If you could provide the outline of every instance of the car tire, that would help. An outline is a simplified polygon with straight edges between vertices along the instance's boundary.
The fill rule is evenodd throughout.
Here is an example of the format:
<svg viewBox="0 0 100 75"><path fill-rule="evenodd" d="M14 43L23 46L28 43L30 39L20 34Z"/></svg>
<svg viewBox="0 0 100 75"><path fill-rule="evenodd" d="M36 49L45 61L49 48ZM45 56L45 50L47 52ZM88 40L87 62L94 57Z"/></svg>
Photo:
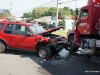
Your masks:
<svg viewBox="0 0 100 75"><path fill-rule="evenodd" d="M45 46L39 46L38 51L38 56L43 59L49 59L51 56L51 51L49 47Z"/></svg>
<svg viewBox="0 0 100 75"><path fill-rule="evenodd" d="M5 51L6 48L5 45L1 40L0 42L0 53L6 52Z"/></svg>
<svg viewBox="0 0 100 75"><path fill-rule="evenodd" d="M71 49L67 49L71 52L69 53L75 53L77 51L79 47L76 47L75 44L74 36L70 36L69 39L70 47L69 48Z"/></svg>

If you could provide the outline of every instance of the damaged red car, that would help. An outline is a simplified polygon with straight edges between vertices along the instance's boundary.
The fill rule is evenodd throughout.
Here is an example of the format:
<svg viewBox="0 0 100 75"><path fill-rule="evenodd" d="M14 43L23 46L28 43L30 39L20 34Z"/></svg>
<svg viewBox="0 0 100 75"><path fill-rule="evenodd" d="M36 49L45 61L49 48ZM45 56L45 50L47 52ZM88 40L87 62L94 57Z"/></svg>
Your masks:
<svg viewBox="0 0 100 75"><path fill-rule="evenodd" d="M0 22L0 53L4 52L8 49L19 50L24 50L37 52L40 58L44 58L48 59L52 57L57 54L58 54L58 52L62 50L66 42L64 37L58 36L59 35L50 34L54 31L61 29L63 27L58 27L46 30L45 30L41 27L37 25L33 25L32 23L14 22Z"/></svg>

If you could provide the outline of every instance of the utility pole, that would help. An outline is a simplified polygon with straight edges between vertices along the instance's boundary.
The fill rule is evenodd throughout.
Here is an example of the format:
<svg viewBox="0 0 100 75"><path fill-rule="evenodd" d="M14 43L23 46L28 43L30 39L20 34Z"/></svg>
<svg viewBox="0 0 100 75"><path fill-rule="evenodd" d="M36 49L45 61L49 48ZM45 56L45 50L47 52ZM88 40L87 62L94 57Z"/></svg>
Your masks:
<svg viewBox="0 0 100 75"><path fill-rule="evenodd" d="M56 28L58 25L58 1L60 0L57 0L57 4L56 15Z"/></svg>
<svg viewBox="0 0 100 75"><path fill-rule="evenodd" d="M77 8L77 0L76 1L76 10Z"/></svg>
<svg viewBox="0 0 100 75"><path fill-rule="evenodd" d="M11 18L12 20L12 1L10 5L10 10Z"/></svg>

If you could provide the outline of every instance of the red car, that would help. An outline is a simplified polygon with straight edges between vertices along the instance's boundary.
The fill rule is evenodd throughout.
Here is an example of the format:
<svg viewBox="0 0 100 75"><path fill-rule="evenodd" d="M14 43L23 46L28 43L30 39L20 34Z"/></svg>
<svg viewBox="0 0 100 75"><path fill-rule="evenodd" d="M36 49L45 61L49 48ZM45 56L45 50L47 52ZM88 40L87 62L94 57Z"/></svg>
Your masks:
<svg viewBox="0 0 100 75"><path fill-rule="evenodd" d="M32 23L16 22L0 22L0 52L5 52L5 50L9 49L18 50L22 50L33 51L38 53L39 57L44 58L49 58L57 54L58 54L59 50L60 52L64 46L65 42L66 44L64 37L62 37L57 35L51 34L52 32L60 29L61 28L63 27L58 27L54 28L44 31L45 30L41 27L37 25L33 25Z"/></svg>

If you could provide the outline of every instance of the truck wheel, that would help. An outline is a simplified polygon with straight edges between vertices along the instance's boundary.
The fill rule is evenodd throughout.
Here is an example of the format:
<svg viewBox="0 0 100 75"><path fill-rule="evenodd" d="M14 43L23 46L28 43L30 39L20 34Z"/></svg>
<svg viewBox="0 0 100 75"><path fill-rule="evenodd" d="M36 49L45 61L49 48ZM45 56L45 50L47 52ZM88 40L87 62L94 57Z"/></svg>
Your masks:
<svg viewBox="0 0 100 75"><path fill-rule="evenodd" d="M68 45L66 43L64 47L67 51L68 49Z"/></svg>
<svg viewBox="0 0 100 75"><path fill-rule="evenodd" d="M5 51L6 48L4 43L0 41L0 53L6 52Z"/></svg>
<svg viewBox="0 0 100 75"><path fill-rule="evenodd" d="M38 54L40 58L45 59L49 59L51 56L51 49L50 51L49 47L45 46L39 46L38 50Z"/></svg>
<svg viewBox="0 0 100 75"><path fill-rule="evenodd" d="M69 51L72 53L76 52L78 49L79 48L75 46L75 43L74 36L70 36L69 39L70 47Z"/></svg>

